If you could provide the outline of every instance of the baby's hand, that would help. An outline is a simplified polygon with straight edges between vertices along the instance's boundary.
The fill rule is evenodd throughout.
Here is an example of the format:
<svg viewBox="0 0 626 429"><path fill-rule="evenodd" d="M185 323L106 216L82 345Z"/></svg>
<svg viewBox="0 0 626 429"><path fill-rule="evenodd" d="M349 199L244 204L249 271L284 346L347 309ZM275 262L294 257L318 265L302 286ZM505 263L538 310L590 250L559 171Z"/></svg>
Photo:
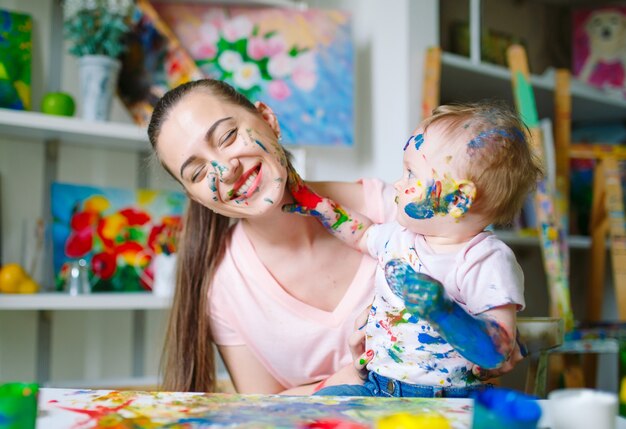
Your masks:
<svg viewBox="0 0 626 429"><path fill-rule="evenodd" d="M415 272L411 266L405 262L399 259L393 259L388 262L385 267L385 275L387 282L394 293L403 299L406 307L408 311L422 318L428 318L435 311L444 309L448 301L445 296L444 290L442 284L436 280L425 274Z"/></svg>
<svg viewBox="0 0 626 429"><path fill-rule="evenodd" d="M305 215L315 215L314 210L324 199L316 193L305 183L290 163L288 169L288 175L287 186L294 199L294 204L285 204L282 208L283 212L293 213L297 213Z"/></svg>

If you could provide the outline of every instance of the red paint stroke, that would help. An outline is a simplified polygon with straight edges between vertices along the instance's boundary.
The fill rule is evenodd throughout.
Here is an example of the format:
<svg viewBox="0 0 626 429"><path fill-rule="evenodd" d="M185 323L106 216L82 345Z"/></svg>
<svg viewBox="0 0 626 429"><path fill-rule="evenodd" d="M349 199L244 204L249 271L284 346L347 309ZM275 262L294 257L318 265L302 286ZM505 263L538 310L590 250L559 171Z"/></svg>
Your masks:
<svg viewBox="0 0 626 429"><path fill-rule="evenodd" d="M307 209L313 209L323 200L320 196L311 191L308 187L304 186L298 186L297 188L292 190L292 194L298 204L302 206Z"/></svg>
<svg viewBox="0 0 626 429"><path fill-rule="evenodd" d="M358 423L352 421L335 418L329 418L325 419L321 419L314 422L309 423L305 423L300 427L303 429L369 429L369 426Z"/></svg>
<svg viewBox="0 0 626 429"><path fill-rule="evenodd" d="M393 335L389 326L386 321L382 320L380 320L379 323L380 326L387 331L387 332L390 336L390 340L393 342L397 342L397 338Z"/></svg>
<svg viewBox="0 0 626 429"><path fill-rule="evenodd" d="M88 423L93 420L97 421L98 420L110 414L115 413L131 404L134 401L131 399L116 407L111 408L103 406L97 406L92 409L87 409L75 408L57 405L58 408L88 416L90 418L85 422L79 425L83 425Z"/></svg>

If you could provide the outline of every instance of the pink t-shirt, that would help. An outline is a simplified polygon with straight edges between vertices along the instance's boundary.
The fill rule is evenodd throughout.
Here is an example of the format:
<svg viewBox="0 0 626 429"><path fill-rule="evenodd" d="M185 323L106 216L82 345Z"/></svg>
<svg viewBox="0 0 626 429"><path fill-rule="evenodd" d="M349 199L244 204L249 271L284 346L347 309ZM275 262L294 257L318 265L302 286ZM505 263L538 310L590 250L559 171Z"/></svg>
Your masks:
<svg viewBox="0 0 626 429"><path fill-rule="evenodd" d="M354 320L372 301L374 294L374 278L377 261L365 254L354 278L340 302L332 312L321 310L300 301L289 294L275 280L259 259L241 224L233 226L231 241L215 276L209 296L211 322L213 337L217 345L226 346L246 345L274 378L287 388L315 382L324 379L352 361L347 342L354 329ZM395 216L394 191L392 187L378 180L363 178L363 193L367 205L365 215L377 223L393 220Z"/></svg>

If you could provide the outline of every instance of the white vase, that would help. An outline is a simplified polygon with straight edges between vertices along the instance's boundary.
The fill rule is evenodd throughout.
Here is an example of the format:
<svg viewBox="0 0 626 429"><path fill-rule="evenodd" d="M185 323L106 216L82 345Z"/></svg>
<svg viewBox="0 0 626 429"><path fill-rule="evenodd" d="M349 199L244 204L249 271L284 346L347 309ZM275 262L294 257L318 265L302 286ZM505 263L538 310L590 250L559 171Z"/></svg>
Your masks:
<svg viewBox="0 0 626 429"><path fill-rule="evenodd" d="M109 117L113 95L115 92L118 74L121 66L120 60L106 56L100 55L87 55L79 58L81 109L83 119L97 121L107 121Z"/></svg>

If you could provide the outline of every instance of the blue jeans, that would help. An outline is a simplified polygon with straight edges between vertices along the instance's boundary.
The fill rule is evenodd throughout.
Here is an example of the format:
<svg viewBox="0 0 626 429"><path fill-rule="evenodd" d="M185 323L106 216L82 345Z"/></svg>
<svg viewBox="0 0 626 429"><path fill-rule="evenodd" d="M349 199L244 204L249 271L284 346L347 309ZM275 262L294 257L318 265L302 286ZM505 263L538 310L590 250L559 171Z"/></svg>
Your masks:
<svg viewBox="0 0 626 429"><path fill-rule="evenodd" d="M315 395L336 396L363 396L386 397L416 397L433 398L437 397L458 398L466 398L470 397L472 393L492 387L490 384L481 384L464 387L446 387L423 385L410 384L382 376L374 372L370 372L367 379L363 385L343 385L331 386L320 389Z"/></svg>

